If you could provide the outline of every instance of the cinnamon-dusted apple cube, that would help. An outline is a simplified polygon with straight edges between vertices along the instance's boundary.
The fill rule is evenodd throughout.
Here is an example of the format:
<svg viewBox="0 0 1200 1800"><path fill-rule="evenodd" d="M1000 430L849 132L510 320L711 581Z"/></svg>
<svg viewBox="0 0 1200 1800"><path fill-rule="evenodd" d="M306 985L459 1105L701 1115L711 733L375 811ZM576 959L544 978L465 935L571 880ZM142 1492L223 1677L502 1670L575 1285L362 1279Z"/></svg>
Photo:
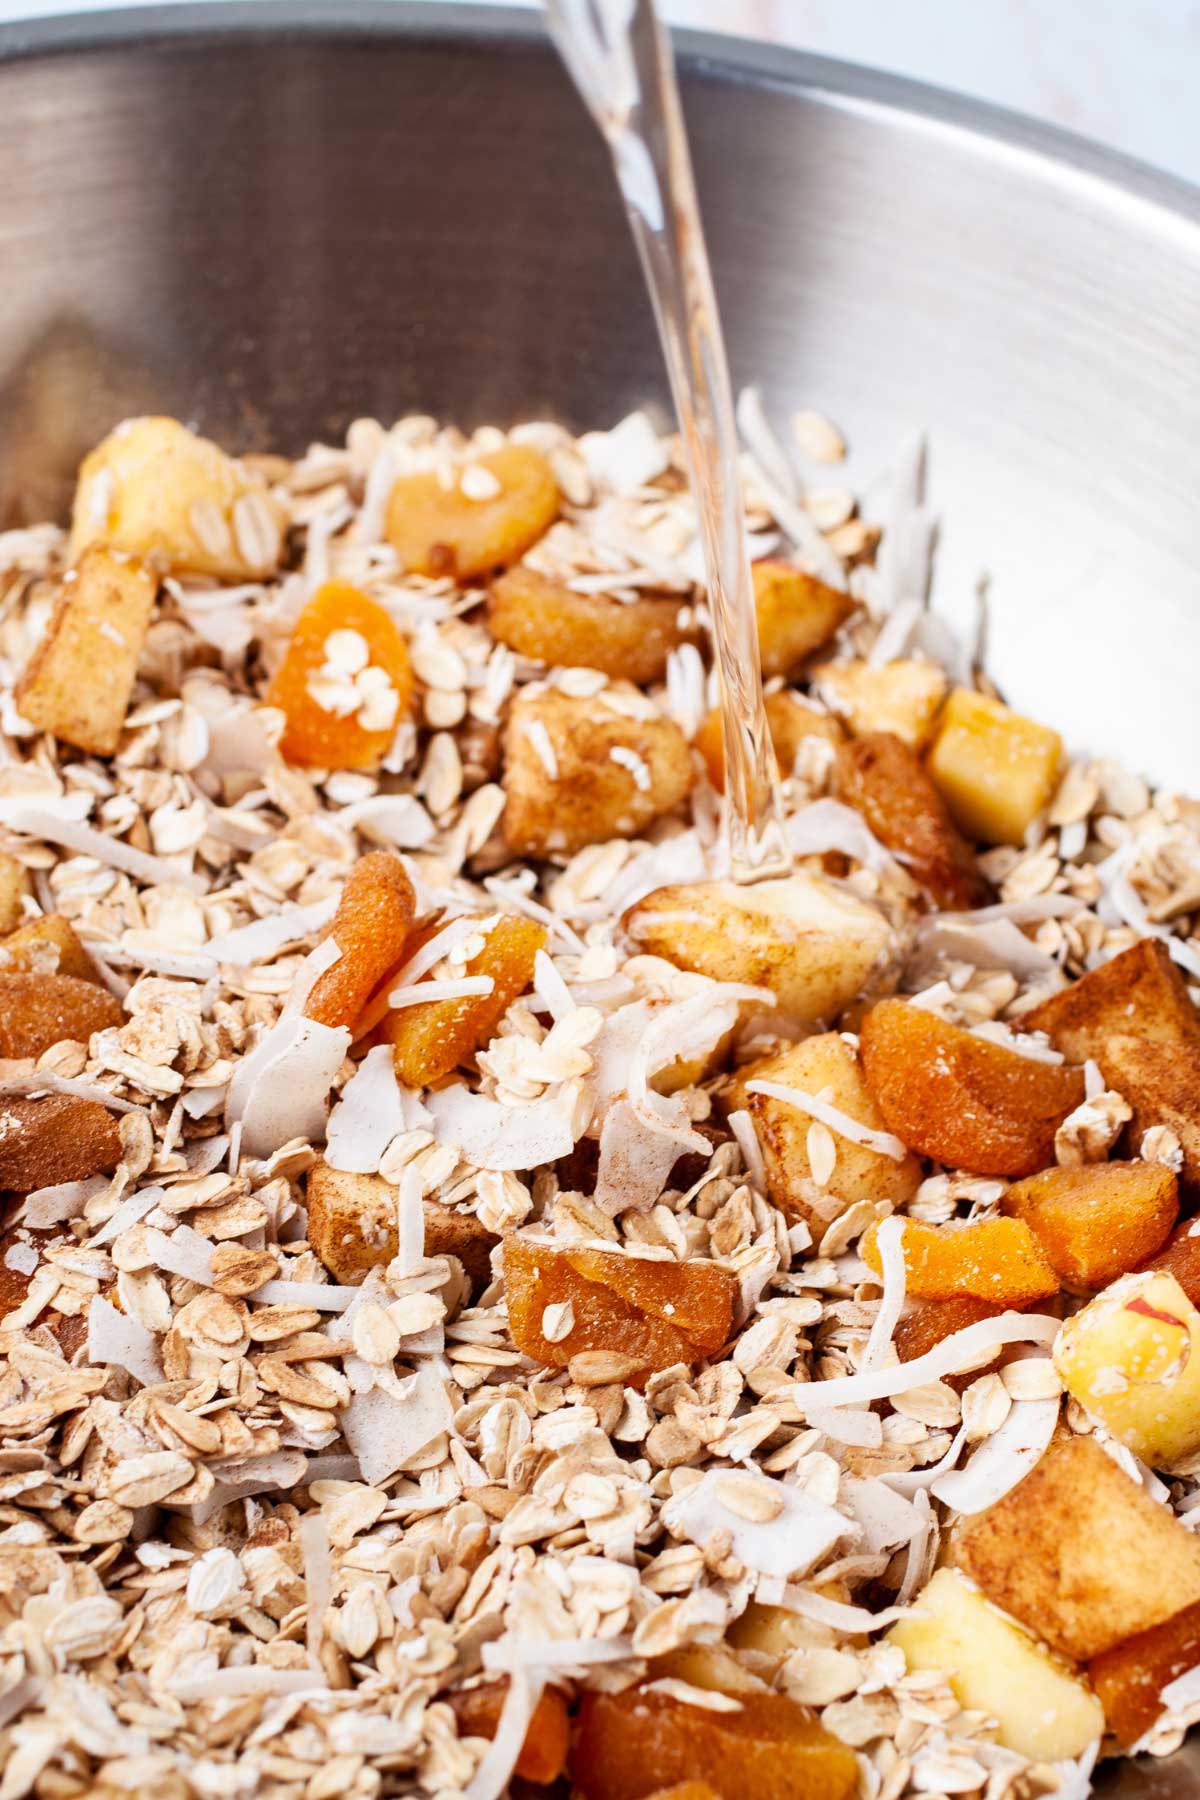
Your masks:
<svg viewBox="0 0 1200 1800"><path fill-rule="evenodd" d="M1108 1730L1120 1751L1128 1751L1163 1713L1162 1689L1200 1664L1200 1603L1185 1608L1160 1624L1134 1636L1090 1661L1087 1673L1103 1707Z"/></svg>
<svg viewBox="0 0 1200 1800"><path fill-rule="evenodd" d="M6 936L18 927L25 916L23 900L32 890L29 872L11 855L0 852L0 936Z"/></svg>
<svg viewBox="0 0 1200 1800"><path fill-rule="evenodd" d="M543 1691L527 1728L524 1741L513 1772L521 1779L541 1786L557 1781L565 1772L569 1745L570 1727L566 1697L561 1689L551 1686ZM502 1677L465 1690L448 1692L444 1697L454 1713L459 1737L494 1738L507 1692L508 1680Z"/></svg>
<svg viewBox="0 0 1200 1800"><path fill-rule="evenodd" d="M559 493L553 473L545 457L531 446L511 444L465 463L444 481L440 471L429 470L400 477L393 486L387 508L386 535L406 570L429 577L451 577L461 583L517 561L545 534L559 512Z"/></svg>
<svg viewBox="0 0 1200 1800"><path fill-rule="evenodd" d="M309 1172L307 1179L308 1241L312 1249L339 1283L355 1286L373 1268L388 1263L397 1251L397 1189L380 1176L335 1170L321 1160ZM425 1256L456 1256L475 1290L487 1285L490 1279L490 1252L499 1240L473 1215L427 1198L423 1202Z"/></svg>
<svg viewBox="0 0 1200 1800"><path fill-rule="evenodd" d="M669 1694L635 1686L616 1694L589 1692L583 1696L570 1762L571 1779L587 1800L642 1800L656 1790L694 1781L706 1782L720 1796L753 1795L755 1800L851 1800L858 1787L858 1767L854 1752L825 1731L809 1709L779 1693L740 1694L737 1710L719 1710L689 1705Z"/></svg>
<svg viewBox="0 0 1200 1800"><path fill-rule="evenodd" d="M694 1364L716 1354L730 1336L739 1290L736 1276L712 1262L647 1259L622 1252L562 1245L519 1232L504 1238L504 1278L510 1333L518 1350L549 1367L565 1367L576 1358L598 1354L614 1360L614 1379L640 1382L650 1373L680 1362Z"/></svg>
<svg viewBox="0 0 1200 1800"><path fill-rule="evenodd" d="M1130 1141L1137 1146L1150 1126L1166 1126L1176 1134L1182 1151L1182 1180L1193 1189L1200 1183L1200 1044L1188 1042L1175 1047L1145 1040L1131 1034L1115 1034L1106 1043L1103 1066L1110 1083L1129 1103L1134 1111L1128 1128Z"/></svg>
<svg viewBox="0 0 1200 1800"><path fill-rule="evenodd" d="M965 688L956 688L947 700L928 763L930 773L962 830L984 843L1021 845L1031 824L1048 806L1058 784L1064 749L1058 733L1010 710L997 700Z"/></svg>
<svg viewBox="0 0 1200 1800"><path fill-rule="evenodd" d="M670 652L684 643L699 642L699 628L689 621L684 600L680 596L642 595L628 602L602 596L576 593L570 587L520 563L493 581L488 598L488 625L493 637L526 657L557 666L590 668L642 685L663 679Z"/></svg>
<svg viewBox="0 0 1200 1800"><path fill-rule="evenodd" d="M992 1219L957 1225L936 1226L905 1219L902 1230L907 1292L914 1299L946 1300L965 1297L984 1301L995 1307L1019 1309L1058 1294L1060 1282L1028 1226L1016 1219ZM877 1227L872 1226L861 1240L860 1254L869 1267L879 1275L883 1270L877 1244Z"/></svg>
<svg viewBox="0 0 1200 1800"><path fill-rule="evenodd" d="M834 768L834 790L837 797L860 813L876 838L896 855L939 909L966 910L982 906L988 893L971 848L954 823L944 801L915 753L893 732L880 732L861 735L841 747Z"/></svg>
<svg viewBox="0 0 1200 1800"><path fill-rule="evenodd" d="M1014 1178L1034 1174L1053 1163L1055 1134L1063 1119L1083 1101L1083 1071L1033 1059L947 1023L925 1009L902 1000L884 1000L870 1010L861 1024L860 1049L865 1079L890 1129L912 1148L947 1165L980 1174Z"/></svg>
<svg viewBox="0 0 1200 1800"><path fill-rule="evenodd" d="M686 739L674 721L657 713L637 690L623 683L612 690L617 704L607 705L604 695L577 697L554 689L524 690L514 699L505 734L505 835L513 853L531 857L574 852L590 844L637 835L654 820L680 806L693 784L693 769ZM628 699L632 711L619 705Z"/></svg>
<svg viewBox="0 0 1200 1800"><path fill-rule="evenodd" d="M890 732L915 751L922 751L928 742L946 691L946 676L936 664L915 660L899 660L877 667L861 660L824 664L813 671L813 685L827 705L844 719L854 735Z"/></svg>
<svg viewBox="0 0 1200 1800"><path fill-rule="evenodd" d="M53 913L27 921L0 942L0 971L40 974L61 974L96 983L100 982L97 970L69 921L59 914Z"/></svg>
<svg viewBox="0 0 1200 1800"><path fill-rule="evenodd" d="M1091 1438L1071 1437L1054 1444L1035 1467L1003 1500L961 1524L952 1557L994 1604L1009 1613L1055 1651L1082 1663L1200 1600L1200 1543L1164 1504L1150 1498Z"/></svg>
<svg viewBox="0 0 1200 1800"><path fill-rule="evenodd" d="M90 545L98 543L140 557L157 570L198 573L233 581L259 579L277 569L285 515L259 476L210 441L194 434L175 419L145 416L120 424L81 464L67 555L74 563Z"/></svg>
<svg viewBox="0 0 1200 1800"><path fill-rule="evenodd" d="M1177 1281L1193 1305L1200 1308L1200 1220L1188 1219L1180 1224L1164 1248L1142 1266L1146 1269L1168 1273Z"/></svg>
<svg viewBox="0 0 1200 1800"><path fill-rule="evenodd" d="M832 1172L815 1181L810 1151L811 1114L787 1100L752 1091L754 1082L766 1081L820 1097L868 1131L891 1136L864 1082L856 1053L839 1033L823 1033L803 1040L782 1053L740 1069L731 1097L732 1105L749 1110L761 1146L770 1200L790 1217L818 1223L820 1229L860 1199L898 1208L914 1197L923 1175L919 1159L910 1153L897 1158L834 1132L836 1156Z"/></svg>
<svg viewBox="0 0 1200 1800"><path fill-rule="evenodd" d="M64 1095L50 1095L43 1098L7 1097L0 1101L0 1190L25 1194L41 1188L112 1172L122 1157L122 1144L114 1118L100 1102Z"/></svg>
<svg viewBox="0 0 1200 1800"><path fill-rule="evenodd" d="M623 916L624 929L638 949L714 979L764 987L776 996L780 1013L806 1026L833 1019L883 972L896 949L892 931L880 912L822 876L803 873L746 886L723 880L661 887L640 899Z"/></svg>
<svg viewBox="0 0 1200 1800"><path fill-rule="evenodd" d="M375 988L401 961L416 908L415 891L398 854L381 850L368 853L354 865L344 883L329 934L341 953L336 961L317 978L302 1008L306 1016L330 1027L352 1027Z"/></svg>
<svg viewBox="0 0 1200 1800"><path fill-rule="evenodd" d="M886 1640L903 1652L909 1672L940 1671L964 1708L989 1715L999 1726L997 1741L1007 1749L1042 1763L1076 1758L1104 1733L1105 1719L1100 1702L1075 1673L990 1602L955 1569L941 1567L915 1599L910 1615L893 1626Z"/></svg>
<svg viewBox="0 0 1200 1800"><path fill-rule="evenodd" d="M763 676L784 675L821 647L854 609L855 603L848 593L828 585L811 574L781 559L765 558L751 565Z"/></svg>
<svg viewBox="0 0 1200 1800"><path fill-rule="evenodd" d="M435 1083L488 1044L511 1004L532 982L537 952L544 947L548 937L544 926L522 917L507 916L498 918L487 933L481 949L463 966L466 977L486 977L494 984L488 994L410 1004L388 1013L383 1030L392 1044L397 1079L409 1088Z"/></svg>
<svg viewBox="0 0 1200 1800"><path fill-rule="evenodd" d="M1122 1277L1064 1323L1054 1348L1054 1363L1069 1393L1119 1440L1150 1465L1167 1469L1200 1447L1200 1315L1170 1273L1149 1271Z"/></svg>
<svg viewBox="0 0 1200 1800"><path fill-rule="evenodd" d="M1172 1172L1161 1165L1138 1162L1114 1162L1050 1169L1011 1186L1002 1197L1003 1211L1029 1225L1063 1284L1074 1293L1093 1294L1155 1254L1165 1244L1178 1214L1178 1184Z"/></svg>
<svg viewBox="0 0 1200 1800"><path fill-rule="evenodd" d="M97 755L109 756L117 749L134 684L139 658L155 602L158 582L140 562L98 544L83 553L77 565L65 575L49 622L15 687L14 698L19 711L30 723L70 745Z"/></svg>
<svg viewBox="0 0 1200 1800"><path fill-rule="evenodd" d="M279 749L287 761L303 766L374 771L391 746L398 725L410 714L413 692L411 663L405 641L386 609L351 585L327 581L300 614L282 662L267 689L267 703L283 711L286 722Z"/></svg>
<svg viewBox="0 0 1200 1800"><path fill-rule="evenodd" d="M816 737L836 746L844 742L845 732L834 715L819 710L802 699L791 689L779 689L765 696L765 708L771 740L781 776L785 778L792 773L801 745L806 738ZM720 709L714 709L706 716L693 740L693 745L703 759L710 783L720 792L724 792L724 735Z"/></svg>
<svg viewBox="0 0 1200 1800"><path fill-rule="evenodd" d="M1120 1035L1134 1035L1146 1043L1162 1044L1173 1052L1188 1044L1200 1045L1200 1011L1193 1005L1183 976L1162 941L1146 937L1021 1015L1021 1028L1045 1033L1071 1063L1094 1059L1111 1081L1105 1057L1110 1040Z"/></svg>
<svg viewBox="0 0 1200 1800"><path fill-rule="evenodd" d="M93 1033L122 1024L124 1016L121 1004L107 989L72 976L0 973L0 1058L34 1058L64 1039L86 1043Z"/></svg>

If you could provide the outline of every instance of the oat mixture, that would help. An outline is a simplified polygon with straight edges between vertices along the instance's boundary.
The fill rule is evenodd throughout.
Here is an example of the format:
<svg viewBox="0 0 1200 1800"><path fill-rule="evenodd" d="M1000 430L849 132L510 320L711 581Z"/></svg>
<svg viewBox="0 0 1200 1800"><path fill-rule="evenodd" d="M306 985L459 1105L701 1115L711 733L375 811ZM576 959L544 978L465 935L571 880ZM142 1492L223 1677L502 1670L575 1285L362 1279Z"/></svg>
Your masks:
<svg viewBox="0 0 1200 1800"><path fill-rule="evenodd" d="M123 426L83 465L71 536L48 524L0 535L0 1184L9 1202L0 1259L0 1795L344 1799L407 1793L480 1800L574 1787L590 1800L729 1794L1083 1799L1098 1752L1173 1749L1200 1711L1200 1244L1177 1219L1200 1165L1200 805L1101 761L1069 760L1051 726L1010 713L924 603L933 526L908 452L876 504L836 484L842 442L826 421L802 414L785 445L749 393L739 407L764 665L797 875L745 890L719 880L721 750L694 517L676 448L639 415L576 440L549 423L463 435L423 418L353 424L343 445L237 461L169 420Z"/></svg>

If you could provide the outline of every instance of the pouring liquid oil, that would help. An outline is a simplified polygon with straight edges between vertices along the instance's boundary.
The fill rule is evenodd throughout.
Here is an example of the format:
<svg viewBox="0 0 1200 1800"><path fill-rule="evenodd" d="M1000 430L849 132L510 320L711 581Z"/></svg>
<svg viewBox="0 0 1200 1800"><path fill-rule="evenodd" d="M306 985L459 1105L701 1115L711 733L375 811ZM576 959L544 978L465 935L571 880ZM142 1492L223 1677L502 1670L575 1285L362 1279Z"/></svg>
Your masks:
<svg viewBox="0 0 1200 1800"><path fill-rule="evenodd" d="M547 0L548 19L557 48L609 147L650 292L670 380L701 535L720 684L725 756L725 828L731 877L744 883L791 873L791 858L784 830L777 771L764 708L757 625L737 467L738 443L730 381L675 76L673 50L651 0Z"/></svg>

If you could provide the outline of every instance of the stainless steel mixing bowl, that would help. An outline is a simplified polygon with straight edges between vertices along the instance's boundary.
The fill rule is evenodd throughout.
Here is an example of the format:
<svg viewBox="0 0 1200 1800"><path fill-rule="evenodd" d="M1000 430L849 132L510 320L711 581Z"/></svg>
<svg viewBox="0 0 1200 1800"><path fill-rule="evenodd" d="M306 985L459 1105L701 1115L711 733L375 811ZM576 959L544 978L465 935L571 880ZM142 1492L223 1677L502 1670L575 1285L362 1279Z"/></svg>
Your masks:
<svg viewBox="0 0 1200 1800"><path fill-rule="evenodd" d="M0 522L62 509L80 452L119 416L149 407L175 412L229 442L295 447L358 416L427 408L465 423L539 412L599 424L665 392L649 314L601 146L531 16L483 8L280 1L92 15L0 29ZM1194 325L1200 294L1200 195L1181 184L1044 128L892 79L762 47L684 34L680 41L684 97L736 377L761 382L778 417L807 404L834 415L854 444L851 478L885 468L906 435L928 432L933 496L944 520L935 599L951 618L971 620L978 578L989 575L989 665L1012 697L1086 746L1113 752L1167 780L1200 788L1200 730L1192 694L1200 633L1196 558L1200 377ZM1120 1777L1129 1800L1181 1800L1200 1791L1200 1763L1181 1758Z"/></svg>

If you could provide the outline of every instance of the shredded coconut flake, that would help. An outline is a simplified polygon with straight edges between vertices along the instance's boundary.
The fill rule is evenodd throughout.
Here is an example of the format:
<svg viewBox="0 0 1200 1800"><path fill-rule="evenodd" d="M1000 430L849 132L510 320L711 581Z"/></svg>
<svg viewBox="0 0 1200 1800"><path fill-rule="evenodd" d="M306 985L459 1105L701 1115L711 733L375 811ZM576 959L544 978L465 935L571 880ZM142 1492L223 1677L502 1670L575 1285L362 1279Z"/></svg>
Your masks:
<svg viewBox="0 0 1200 1800"><path fill-rule="evenodd" d="M893 1134L868 1127L830 1103L797 1088L767 1080L752 1080L746 1084L746 1092L758 1093L796 1107L849 1141L898 1162L903 1161L908 1154L907 1147Z"/></svg>
<svg viewBox="0 0 1200 1800"><path fill-rule="evenodd" d="M122 871L141 883L156 886L181 886L195 893L207 892L207 881L191 870L178 867L158 857L139 850L119 839L72 819L61 817L42 807L14 805L6 821L11 830L54 844Z"/></svg>
<svg viewBox="0 0 1200 1800"><path fill-rule="evenodd" d="M350 1044L350 1030L326 1026L297 1014L283 1016L255 1049L239 1063L230 1085L225 1114L229 1123L241 1122L243 1149L252 1156L268 1157L285 1142L298 1137L319 1142L325 1134L327 1101L330 1089Z"/></svg>
<svg viewBox="0 0 1200 1800"><path fill-rule="evenodd" d="M1050 1444L1058 1422L1060 1407L1058 1400L1016 1400L998 1430L978 1446L963 1469L950 1471L931 1484L929 1492L964 1516L974 1514L999 1501L1035 1467Z"/></svg>
<svg viewBox="0 0 1200 1800"><path fill-rule="evenodd" d="M372 1047L343 1091L328 1120L325 1160L333 1168L348 1172L375 1173L391 1140L407 1128L402 1096L395 1074L391 1045Z"/></svg>
<svg viewBox="0 0 1200 1800"><path fill-rule="evenodd" d="M429 1094L426 1101L439 1142L456 1146L477 1168L496 1171L520 1171L538 1168L570 1153L575 1143L570 1099L555 1093L525 1105L510 1106L470 1092L463 1086L452 1086Z"/></svg>
<svg viewBox="0 0 1200 1800"><path fill-rule="evenodd" d="M846 1376L792 1386L787 1392L806 1417L810 1404L822 1408L860 1404L889 1397L937 1381L968 1366L1003 1345L1017 1343L1053 1344L1061 1322L1046 1315L1021 1315L1007 1311L953 1333L925 1355L905 1363Z"/></svg>
<svg viewBox="0 0 1200 1800"><path fill-rule="evenodd" d="M88 1313L87 1356L91 1364L118 1366L127 1370L145 1387L162 1381L163 1375L157 1341L153 1333L135 1319L121 1312L101 1295L92 1297Z"/></svg>
<svg viewBox="0 0 1200 1800"><path fill-rule="evenodd" d="M903 1247L904 1221L893 1216L879 1226L876 1240L882 1268L883 1293L859 1368L859 1373L882 1367L891 1349L894 1332L903 1311L906 1293L906 1267Z"/></svg>
<svg viewBox="0 0 1200 1800"><path fill-rule="evenodd" d="M805 1574L820 1563L838 1543L856 1535L853 1523L837 1510L813 1499L801 1489L748 1470L733 1473L715 1468L664 1507L663 1518L673 1532L703 1546L716 1532L729 1533L734 1555L749 1568L763 1575L788 1577ZM745 1498L733 1492L735 1485Z"/></svg>

